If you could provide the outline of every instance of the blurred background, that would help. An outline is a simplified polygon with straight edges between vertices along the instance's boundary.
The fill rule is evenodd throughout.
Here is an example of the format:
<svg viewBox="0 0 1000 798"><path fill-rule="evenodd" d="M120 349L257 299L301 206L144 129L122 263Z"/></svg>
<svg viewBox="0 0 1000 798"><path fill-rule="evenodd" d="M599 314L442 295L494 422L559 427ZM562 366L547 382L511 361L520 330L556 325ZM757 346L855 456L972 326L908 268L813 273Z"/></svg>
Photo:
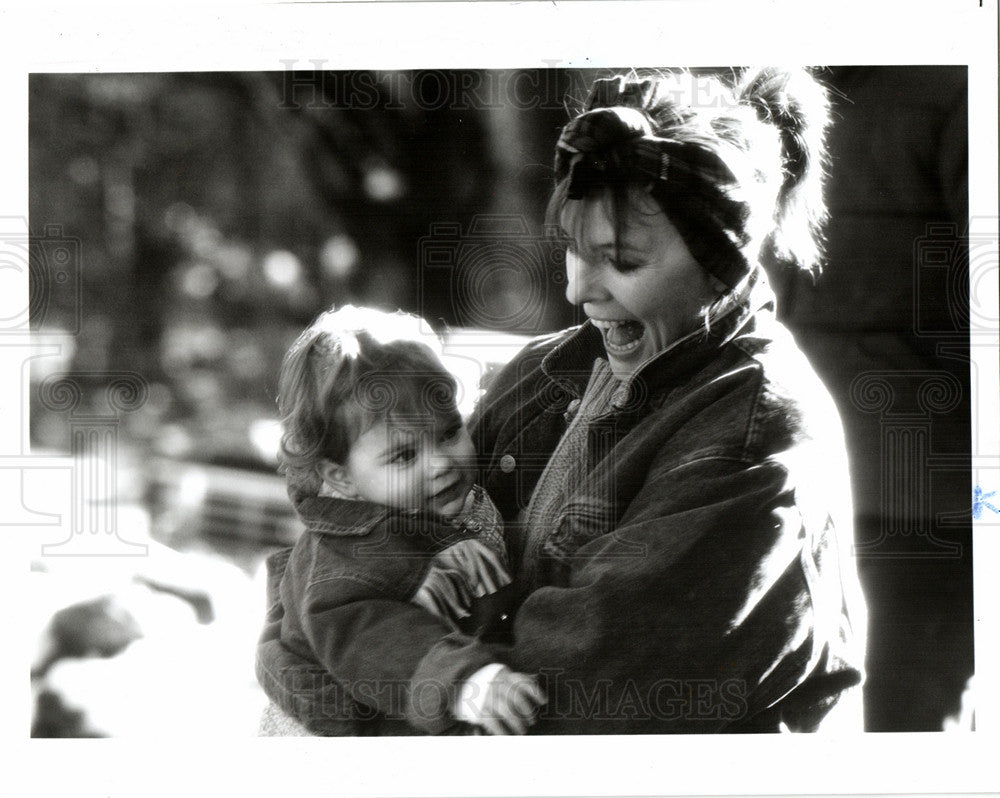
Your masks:
<svg viewBox="0 0 1000 798"><path fill-rule="evenodd" d="M31 452L65 460L74 491L73 525L136 557L70 558L77 537L61 528L33 562L30 604L40 634L31 665L35 736L161 735L196 724L203 733L254 734L261 698L252 676L253 642L263 613L262 561L298 533L276 466L276 377L285 348L317 313L335 303L370 304L419 312L443 335L464 384L464 409L469 409L483 381L531 335L573 324L558 256L542 227L554 143L570 109L578 108L596 71L551 70L422 71L32 75L30 81L31 326L48 353L31 361ZM848 433L855 491L857 556L870 614L866 723L869 731L922 731L969 727L973 663L967 161L967 83L965 67L838 67L821 73L834 95L827 266L817 281L793 273L772 274L781 313L837 400ZM24 513L52 514L38 485L24 485Z"/></svg>

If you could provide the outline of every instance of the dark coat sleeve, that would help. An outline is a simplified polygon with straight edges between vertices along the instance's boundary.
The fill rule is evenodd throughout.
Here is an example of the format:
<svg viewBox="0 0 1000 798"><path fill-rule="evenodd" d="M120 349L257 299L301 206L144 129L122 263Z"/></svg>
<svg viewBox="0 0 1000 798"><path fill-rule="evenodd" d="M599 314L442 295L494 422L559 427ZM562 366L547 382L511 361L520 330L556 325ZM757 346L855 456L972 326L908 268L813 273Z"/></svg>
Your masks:
<svg viewBox="0 0 1000 798"><path fill-rule="evenodd" d="M496 661L496 654L472 637L452 631L442 620L408 601L426 570L428 560L411 552L392 552L380 546L378 534L370 536L378 548L359 555L356 550L364 541L339 539L326 535L311 535L292 553L280 584L280 603L283 609L279 637L284 648L304 659L331 678L316 683L312 698L315 705L316 691L329 693L331 682L339 686L344 696L319 695L326 702L349 699L364 708L361 715L405 722L421 732L442 733L457 722L451 713L459 683L481 666ZM283 650L271 648L269 657L284 657ZM308 685L299 685L298 693L310 692ZM302 671L291 672L301 683Z"/></svg>
<svg viewBox="0 0 1000 798"><path fill-rule="evenodd" d="M413 727L432 733L440 733L456 721L450 713L460 682L480 667L497 660L493 652L473 638L450 630L441 620L415 605L380 596L366 585L349 578L332 578L308 585L303 604L302 629L319 662L353 699L389 718L405 718Z"/></svg>
<svg viewBox="0 0 1000 798"><path fill-rule="evenodd" d="M280 640L285 611L280 596L280 586L293 548L287 548L270 555L267 560L266 603L267 609L263 629L255 651L255 675L266 696L284 712L300 721L312 733L322 736L355 736L369 733L370 727L383 725L382 719L374 712L355 702L322 666L290 649ZM400 723L404 733L409 726Z"/></svg>

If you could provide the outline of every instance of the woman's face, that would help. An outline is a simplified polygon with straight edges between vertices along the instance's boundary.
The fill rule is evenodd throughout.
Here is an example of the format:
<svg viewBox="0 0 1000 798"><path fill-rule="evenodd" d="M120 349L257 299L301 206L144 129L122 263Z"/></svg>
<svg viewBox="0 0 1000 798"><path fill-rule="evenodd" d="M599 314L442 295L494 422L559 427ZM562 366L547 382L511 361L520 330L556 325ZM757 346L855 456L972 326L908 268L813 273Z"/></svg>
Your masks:
<svg viewBox="0 0 1000 798"><path fill-rule="evenodd" d="M709 275L692 256L677 230L652 198L637 189L629 200L630 208L616 253L615 228L609 195L567 202L562 219L564 229L571 232L571 243L566 256L568 300L582 309L602 334L612 372L620 378L627 377L648 359L700 325L704 311L717 295Z"/></svg>

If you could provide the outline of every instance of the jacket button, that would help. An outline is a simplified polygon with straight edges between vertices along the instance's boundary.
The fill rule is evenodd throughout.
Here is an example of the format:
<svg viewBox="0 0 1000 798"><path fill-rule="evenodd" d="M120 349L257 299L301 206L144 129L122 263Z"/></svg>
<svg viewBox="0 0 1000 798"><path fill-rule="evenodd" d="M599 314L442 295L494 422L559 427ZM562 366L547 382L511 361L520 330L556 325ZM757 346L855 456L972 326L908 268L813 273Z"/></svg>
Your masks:
<svg viewBox="0 0 1000 798"><path fill-rule="evenodd" d="M507 473L513 472L516 466L516 460L511 454L504 454L500 461L500 468L502 472Z"/></svg>

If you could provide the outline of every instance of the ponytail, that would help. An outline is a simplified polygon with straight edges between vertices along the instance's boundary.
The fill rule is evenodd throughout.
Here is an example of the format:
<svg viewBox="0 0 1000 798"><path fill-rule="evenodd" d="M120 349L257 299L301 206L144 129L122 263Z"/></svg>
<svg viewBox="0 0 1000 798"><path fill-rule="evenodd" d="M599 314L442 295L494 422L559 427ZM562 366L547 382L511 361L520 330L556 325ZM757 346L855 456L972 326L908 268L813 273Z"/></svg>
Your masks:
<svg viewBox="0 0 1000 798"><path fill-rule="evenodd" d="M735 88L738 101L754 109L759 120L775 129L779 135L782 178L776 197L772 230L761 250L761 255L768 260L786 261L810 270L819 268L822 256L822 228L827 216L823 192L827 162L825 137L829 121L829 100L825 87L806 69L785 70L770 67L745 72Z"/></svg>

